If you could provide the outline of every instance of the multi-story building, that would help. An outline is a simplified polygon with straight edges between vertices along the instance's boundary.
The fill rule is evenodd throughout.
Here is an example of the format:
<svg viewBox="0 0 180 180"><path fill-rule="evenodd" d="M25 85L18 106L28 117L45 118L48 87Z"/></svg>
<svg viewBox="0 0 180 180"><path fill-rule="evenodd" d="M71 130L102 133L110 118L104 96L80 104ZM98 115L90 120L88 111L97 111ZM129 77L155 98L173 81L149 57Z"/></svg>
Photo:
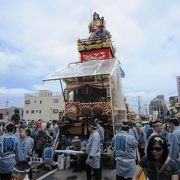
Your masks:
<svg viewBox="0 0 180 180"><path fill-rule="evenodd" d="M58 120L59 118L59 117L58 113L64 110L64 100L62 95L58 94L53 94L51 91L47 90L40 90L39 93L35 94L25 94L24 105L24 119L27 120L36 120L41 119L46 122L50 120Z"/></svg>
<svg viewBox="0 0 180 180"><path fill-rule="evenodd" d="M149 105L149 114L157 117L162 117L167 113L167 109L164 98L164 95L157 95L157 97L152 100Z"/></svg>

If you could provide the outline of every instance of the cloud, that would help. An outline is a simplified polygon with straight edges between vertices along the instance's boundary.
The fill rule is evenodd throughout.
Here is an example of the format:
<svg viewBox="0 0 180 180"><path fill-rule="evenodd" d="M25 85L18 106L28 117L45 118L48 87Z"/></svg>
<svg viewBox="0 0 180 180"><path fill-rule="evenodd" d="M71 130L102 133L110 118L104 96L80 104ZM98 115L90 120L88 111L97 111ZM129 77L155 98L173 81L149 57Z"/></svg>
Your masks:
<svg viewBox="0 0 180 180"><path fill-rule="evenodd" d="M19 54L13 54L5 52L0 52L0 63L1 61L0 70L0 75L3 75L9 72L9 67L12 66L17 65L15 64L20 64L22 63L22 59L20 58Z"/></svg>
<svg viewBox="0 0 180 180"><path fill-rule="evenodd" d="M0 52L9 53L17 53L21 51L21 50L16 47L15 47L12 45L0 39Z"/></svg>
<svg viewBox="0 0 180 180"><path fill-rule="evenodd" d="M58 82L41 85L44 77L48 74L60 68L68 63L80 60L76 44L78 38L86 38L89 36L88 29L88 25L91 19L90 13L95 11L105 18L107 25L107 29L111 32L113 42L117 49L117 57L120 61L126 75L123 81L124 94L131 97L133 106L135 106L135 97L139 94L143 97L151 98L158 93L163 93L168 96L172 95L176 95L176 77L180 71L179 61L180 53L180 37L179 33L180 29L180 25L179 20L180 16L179 9L180 5L178 1L172 3L161 1L150 1L138 0L134 1L128 0L127 1L121 0L112 2L107 0L93 0L88 2L81 0L77 2L72 0L63 2L56 0L52 2L47 1L41 2L37 0L12 2L7 0L1 3L0 10L0 21L1 25L0 38L0 82L7 91L11 89L23 89L32 92L48 88L54 91L61 91L60 86Z"/></svg>
<svg viewBox="0 0 180 180"><path fill-rule="evenodd" d="M99 16L104 16L106 21L107 21L107 29L109 29L112 35L113 39L113 40L117 45L118 43L118 50L123 49L130 48L134 49L135 46L139 46L144 37L144 33L142 28L138 23L138 22L134 17L135 13L140 11L144 2L141 0L133 1L133 2L128 0L126 2L122 0L111 3L108 1L99 0L98 2L94 0L93 3L94 11L96 11L101 15Z"/></svg>
<svg viewBox="0 0 180 180"><path fill-rule="evenodd" d="M150 98L154 97L157 95L154 93L150 93L142 91L136 92L129 92L127 91L126 95L127 97L131 97L135 98L139 96L142 96Z"/></svg>
<svg viewBox="0 0 180 180"><path fill-rule="evenodd" d="M1 98L3 96L24 96L25 93L32 93L32 91L22 88L21 89L15 88L8 88L1 86L0 89L0 94Z"/></svg>
<svg viewBox="0 0 180 180"><path fill-rule="evenodd" d="M63 93L62 92L61 86L59 81L47 81L49 82L44 82L41 84L36 84L32 85L32 88L34 92L38 92L40 90L51 90L53 92ZM62 84L64 85L63 82Z"/></svg>

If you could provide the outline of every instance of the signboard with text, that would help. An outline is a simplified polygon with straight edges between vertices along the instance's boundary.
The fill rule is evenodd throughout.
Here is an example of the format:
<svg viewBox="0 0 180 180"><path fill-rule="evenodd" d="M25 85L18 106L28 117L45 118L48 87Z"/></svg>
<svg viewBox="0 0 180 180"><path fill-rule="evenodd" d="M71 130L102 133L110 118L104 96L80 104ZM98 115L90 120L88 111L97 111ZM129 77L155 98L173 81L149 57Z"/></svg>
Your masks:
<svg viewBox="0 0 180 180"><path fill-rule="evenodd" d="M81 62L85 62L91 60L100 59L98 60L108 59L112 58L112 54L111 53L110 48L105 48L103 49L94 50L84 51L80 52L80 56Z"/></svg>

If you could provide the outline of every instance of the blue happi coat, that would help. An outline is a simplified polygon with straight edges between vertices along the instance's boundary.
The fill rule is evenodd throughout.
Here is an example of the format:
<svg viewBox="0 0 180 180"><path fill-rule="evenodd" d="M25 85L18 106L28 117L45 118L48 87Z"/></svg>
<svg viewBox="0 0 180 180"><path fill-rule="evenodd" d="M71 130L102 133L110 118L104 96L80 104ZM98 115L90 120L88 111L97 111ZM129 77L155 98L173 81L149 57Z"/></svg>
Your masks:
<svg viewBox="0 0 180 180"><path fill-rule="evenodd" d="M171 140L170 147L169 155L174 161L175 159L178 168L179 174L180 176L180 126L176 127L176 129L172 132L171 136Z"/></svg>
<svg viewBox="0 0 180 180"><path fill-rule="evenodd" d="M55 164L54 163L54 159L53 161L55 152L53 147L49 146L47 147L43 150L43 164L47 166Z"/></svg>
<svg viewBox="0 0 180 180"><path fill-rule="evenodd" d="M28 138L21 138L20 141L21 146L22 150L23 161L29 161L30 155L32 152L32 150L34 146L34 140L30 137L26 137Z"/></svg>
<svg viewBox="0 0 180 180"><path fill-rule="evenodd" d="M114 147L115 151L116 161L116 173L119 177L120 176L128 178L132 178L132 177L135 172L136 165L135 163L136 153L136 149L138 145L138 141L131 135L124 131L119 132L121 133L116 134L113 138L112 143Z"/></svg>
<svg viewBox="0 0 180 180"><path fill-rule="evenodd" d="M14 165L15 167L16 161L22 161L23 159L22 154L22 150L20 145L20 141L19 138L12 133L7 133L1 136L0 137L0 173L11 173L13 170Z"/></svg>
<svg viewBox="0 0 180 180"><path fill-rule="evenodd" d="M91 156L92 158L89 165L90 166L93 168L100 168L100 137L98 132L96 131L95 131L91 134L90 135L90 136L88 140L88 142L86 146L86 152L88 155L89 158Z"/></svg>

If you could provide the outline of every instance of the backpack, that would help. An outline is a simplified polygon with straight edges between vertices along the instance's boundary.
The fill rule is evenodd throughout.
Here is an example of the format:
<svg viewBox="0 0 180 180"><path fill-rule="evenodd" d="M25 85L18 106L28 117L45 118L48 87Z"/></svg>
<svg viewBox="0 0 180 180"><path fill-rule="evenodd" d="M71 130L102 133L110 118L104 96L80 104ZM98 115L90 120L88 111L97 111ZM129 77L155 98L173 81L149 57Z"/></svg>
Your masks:
<svg viewBox="0 0 180 180"><path fill-rule="evenodd" d="M45 132L41 129L40 129L36 138L36 142L35 140L36 145L35 149L43 149L45 145L46 141L46 139Z"/></svg>

